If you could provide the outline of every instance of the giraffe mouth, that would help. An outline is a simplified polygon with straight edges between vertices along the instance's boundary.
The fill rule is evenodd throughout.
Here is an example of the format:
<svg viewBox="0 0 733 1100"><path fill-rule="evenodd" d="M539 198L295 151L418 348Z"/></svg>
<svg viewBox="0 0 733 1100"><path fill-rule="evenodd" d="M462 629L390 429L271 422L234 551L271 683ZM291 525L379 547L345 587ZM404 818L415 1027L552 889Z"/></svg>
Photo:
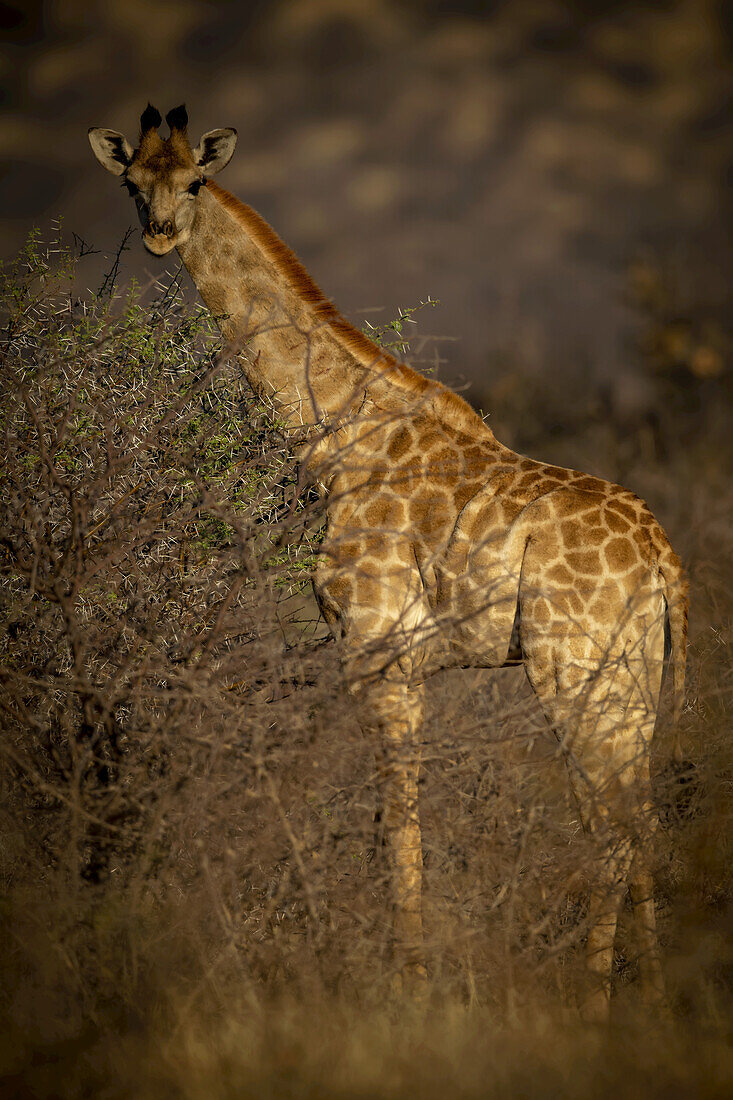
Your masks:
<svg viewBox="0 0 733 1100"><path fill-rule="evenodd" d="M162 256L167 254L173 250L176 246L177 240L172 238L166 234L154 234L144 231L142 235L144 246L151 253L157 256Z"/></svg>

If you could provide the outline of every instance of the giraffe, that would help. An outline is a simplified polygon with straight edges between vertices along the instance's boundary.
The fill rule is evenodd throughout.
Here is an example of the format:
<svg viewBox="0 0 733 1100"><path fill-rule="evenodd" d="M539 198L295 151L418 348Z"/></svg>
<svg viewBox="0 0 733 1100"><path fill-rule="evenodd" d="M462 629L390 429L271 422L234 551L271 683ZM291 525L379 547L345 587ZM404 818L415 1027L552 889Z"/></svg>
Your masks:
<svg viewBox="0 0 733 1100"><path fill-rule="evenodd" d="M167 113L168 138L160 137L161 114L149 104L141 116L137 148L116 130L91 128L88 135L96 159L124 185L137 203L145 249L160 257L176 250L225 338L234 345L252 390L268 399L286 429L298 434L301 461L325 498L328 528L312 581L322 615L338 640L349 687L362 701L367 727L373 733L381 798L380 824L390 863L395 949L406 988L424 990L427 973L422 948L422 854L418 799L421 728L426 677L445 668L496 668L521 662L564 756L584 828L598 840L598 863L590 894L586 956L589 988L580 1009L589 1021L607 1019L617 914L627 887L631 894L640 946L643 994L648 1003L662 1008L665 993L656 935L653 884L643 853L656 821L650 794L649 757L666 656L673 656L675 716L683 705L688 595L684 571L663 530L642 500L617 484L518 455L499 442L483 419L459 395L396 360L344 319L265 220L211 179L233 156L237 135L231 128L210 131L192 148L184 105Z"/></svg>

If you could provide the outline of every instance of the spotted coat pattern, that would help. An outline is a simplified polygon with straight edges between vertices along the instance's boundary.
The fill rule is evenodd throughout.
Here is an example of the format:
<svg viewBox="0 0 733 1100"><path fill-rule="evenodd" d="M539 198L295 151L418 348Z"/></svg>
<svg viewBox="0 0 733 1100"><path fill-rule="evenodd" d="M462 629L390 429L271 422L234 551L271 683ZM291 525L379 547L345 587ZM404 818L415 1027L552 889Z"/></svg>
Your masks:
<svg viewBox="0 0 733 1100"><path fill-rule="evenodd" d="M149 106L136 151L113 130L89 133L97 157L115 175L123 163L125 180L136 195L147 247L159 254L175 247L226 337L236 343L251 385L273 403L281 421L308 437L301 456L327 497L328 529L313 583L324 617L339 638L351 689L362 697L375 740L382 797L381 826L392 859L396 947L403 977L417 990L424 987L421 910L422 857L417 794L424 679L438 669L522 664L565 756L584 826L598 838L598 874L591 893L587 953L590 984L583 1007L589 1018L606 1018L617 910L627 884L635 906L647 1000L660 1003L663 993L651 882L644 860L645 841L656 824L649 792L649 749L658 708L667 632L674 660L676 709L680 710L683 688L688 590L679 560L645 503L619 485L518 455L498 442L485 422L458 396L388 356L340 316L292 253L259 215L208 179L207 164L233 131L214 131L191 150L181 107L170 113L171 137L164 142L156 131L161 117ZM192 181L196 194L193 204L182 189Z"/></svg>

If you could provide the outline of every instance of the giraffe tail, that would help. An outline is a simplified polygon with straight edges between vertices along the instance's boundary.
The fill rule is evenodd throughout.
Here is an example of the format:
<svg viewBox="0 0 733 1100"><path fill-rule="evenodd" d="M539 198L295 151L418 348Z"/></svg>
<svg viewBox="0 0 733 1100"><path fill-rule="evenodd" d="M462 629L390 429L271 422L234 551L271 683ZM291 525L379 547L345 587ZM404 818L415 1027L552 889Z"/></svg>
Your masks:
<svg viewBox="0 0 733 1100"><path fill-rule="evenodd" d="M684 762L679 740L679 724L684 705L685 689L686 655L688 620L688 584L679 561L674 557L672 563L660 565L660 571L664 584L664 595L667 607L667 626L669 641L669 650L673 666L673 711L675 731L674 758L677 765Z"/></svg>

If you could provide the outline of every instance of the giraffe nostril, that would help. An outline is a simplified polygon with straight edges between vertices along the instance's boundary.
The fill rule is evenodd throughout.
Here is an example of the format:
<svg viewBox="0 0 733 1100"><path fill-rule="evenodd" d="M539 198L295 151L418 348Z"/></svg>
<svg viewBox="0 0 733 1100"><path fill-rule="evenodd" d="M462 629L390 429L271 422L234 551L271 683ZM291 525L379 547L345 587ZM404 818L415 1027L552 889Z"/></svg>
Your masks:
<svg viewBox="0 0 733 1100"><path fill-rule="evenodd" d="M175 235L175 227L172 220L167 220L163 223L159 223L151 219L148 224L147 231L148 235L153 236L160 236L164 235L170 239Z"/></svg>

